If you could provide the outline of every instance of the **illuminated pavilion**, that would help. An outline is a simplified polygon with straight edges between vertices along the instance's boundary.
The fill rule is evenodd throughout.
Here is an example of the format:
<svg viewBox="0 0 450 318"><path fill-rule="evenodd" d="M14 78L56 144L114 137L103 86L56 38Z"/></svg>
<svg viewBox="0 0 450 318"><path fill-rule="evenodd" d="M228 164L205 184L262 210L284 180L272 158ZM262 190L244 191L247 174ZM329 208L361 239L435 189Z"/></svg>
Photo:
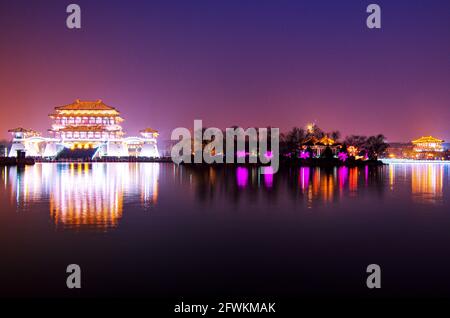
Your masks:
<svg viewBox="0 0 450 318"><path fill-rule="evenodd" d="M35 157L39 155L41 151L40 147L40 143L46 139L42 137L41 138L41 134L33 130L20 127L17 128L8 130L8 131L12 136L12 143L11 148L9 152L9 156L12 157L17 155L17 151L21 151L25 152L27 156L31 156Z"/></svg>
<svg viewBox="0 0 450 318"><path fill-rule="evenodd" d="M414 151L419 152L441 152L444 150L442 145L444 141L433 137L431 136L426 136L412 141L412 142L414 146Z"/></svg>
<svg viewBox="0 0 450 318"><path fill-rule="evenodd" d="M437 139L431 136L426 136L412 141L413 146L413 150L416 158L423 159L429 159L438 158L442 157L442 153L444 152L443 144L444 140Z"/></svg>
<svg viewBox="0 0 450 318"><path fill-rule="evenodd" d="M158 132L150 128L142 130L140 137L125 137L121 125L124 120L120 117L120 113L116 108L106 105L102 100L92 101L82 101L78 99L73 103L63 106L55 107L54 112L49 115L53 122L52 127L49 131L51 138L45 138L33 131L20 128L8 131L13 134L13 145L8 156L16 156L18 150L25 151L27 156L53 158L67 158L83 156L92 158L105 157L126 157L130 156L141 157L159 157L157 142Z"/></svg>
<svg viewBox="0 0 450 318"><path fill-rule="evenodd" d="M341 146L340 144L336 143L336 141L331 138L327 136L325 136L319 139L314 136L311 137L307 138L302 144L301 148L306 151L307 147L311 149L313 153L313 157L320 157L326 148L329 147L334 155L336 156Z"/></svg>

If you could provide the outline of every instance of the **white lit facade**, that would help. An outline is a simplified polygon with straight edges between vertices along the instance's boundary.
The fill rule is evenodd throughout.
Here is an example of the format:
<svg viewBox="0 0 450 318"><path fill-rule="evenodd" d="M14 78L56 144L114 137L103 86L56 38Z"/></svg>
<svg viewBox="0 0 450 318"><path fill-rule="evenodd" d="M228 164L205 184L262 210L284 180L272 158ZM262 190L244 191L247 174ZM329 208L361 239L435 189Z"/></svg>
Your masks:
<svg viewBox="0 0 450 318"><path fill-rule="evenodd" d="M100 157L127 157L131 156L153 158L159 157L157 143L158 131L149 128L142 130L139 137L125 137L121 125L123 121L119 112L113 107L104 104L101 100L95 101L84 101L76 100L74 103L58 107L49 116L52 120L52 127L49 131L51 137L46 138L34 131L21 128L13 129L9 131L13 136L13 143L8 156L16 156L18 150L25 151L26 156L53 158L63 151L67 154L83 151L87 153L92 152L92 159Z"/></svg>

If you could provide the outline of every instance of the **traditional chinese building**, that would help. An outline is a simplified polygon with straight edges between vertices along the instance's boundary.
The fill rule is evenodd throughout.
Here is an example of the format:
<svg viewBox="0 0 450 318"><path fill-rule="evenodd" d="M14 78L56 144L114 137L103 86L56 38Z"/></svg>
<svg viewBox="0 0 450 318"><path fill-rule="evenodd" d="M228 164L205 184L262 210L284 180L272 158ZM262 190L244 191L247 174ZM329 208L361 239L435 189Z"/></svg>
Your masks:
<svg viewBox="0 0 450 318"><path fill-rule="evenodd" d="M123 120L120 116L120 113L113 107L107 105L100 100L94 101L83 101L77 100L73 103L65 106L56 107L54 112L48 116L54 121L52 127L49 131L54 137L60 140L70 147L90 148L95 147L107 140L120 140L123 136L122 128L120 124Z"/></svg>
<svg viewBox="0 0 450 318"><path fill-rule="evenodd" d="M14 157L19 149L25 151L27 156L57 158L71 158L120 157L134 156L139 157L159 157L157 146L158 131L148 128L141 131L141 137L125 137L121 124L123 120L116 108L106 105L102 100L92 101L82 101L78 99L73 103L66 105L55 107L54 112L49 115L52 120L52 127L49 131L51 138L45 138L33 131L20 128L9 131L13 134L13 146L9 155Z"/></svg>
<svg viewBox="0 0 450 318"><path fill-rule="evenodd" d="M443 151L444 153L443 142L445 141L430 136L426 136L412 141L414 154L416 159L443 159Z"/></svg>
<svg viewBox="0 0 450 318"><path fill-rule="evenodd" d="M336 156L341 146L340 144L336 143L336 141L331 138L330 139L327 135L319 139L313 136L312 136L303 142L301 147L304 151L309 148L312 150L312 156L315 157L320 157L323 153L324 151L328 146L331 150L333 155Z"/></svg>
<svg viewBox="0 0 450 318"><path fill-rule="evenodd" d="M433 137L431 136L427 136L411 141L414 146L414 151L419 152L441 152L444 150L442 145L444 141Z"/></svg>
<svg viewBox="0 0 450 318"><path fill-rule="evenodd" d="M9 152L9 157L14 157L17 155L17 151L21 151L25 152L26 156L38 156L42 149L42 143L46 139L41 137L41 134L33 130L20 127L19 128L11 129L7 131L12 134L12 145Z"/></svg>

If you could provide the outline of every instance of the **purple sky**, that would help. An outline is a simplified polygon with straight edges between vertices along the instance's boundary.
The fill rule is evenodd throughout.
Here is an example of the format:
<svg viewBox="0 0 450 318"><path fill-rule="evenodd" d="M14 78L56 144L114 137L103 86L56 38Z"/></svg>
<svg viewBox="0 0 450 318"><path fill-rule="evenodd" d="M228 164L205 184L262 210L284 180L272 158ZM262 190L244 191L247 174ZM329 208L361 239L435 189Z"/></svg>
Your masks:
<svg viewBox="0 0 450 318"><path fill-rule="evenodd" d="M328 1L274 0L225 0L101 1L97 0L49 1L0 0L0 91L1 95L0 138L8 138L7 129L21 126L45 132L50 126L48 115L55 106L71 103L75 99L102 99L105 103L118 108L125 119L124 127L130 136L147 126L160 130L164 139L178 126L192 128L194 119L203 119L205 125L223 128L234 125L263 127L268 125L279 127L284 131L313 121L326 130L339 130L344 134L367 134L384 133L390 141L406 141L422 135L433 135L450 141L450 0L399 1L357 0ZM382 30L368 30L365 24L365 7L372 2L382 6ZM71 3L80 4L82 11L82 30L68 30L65 25L65 7Z"/></svg>

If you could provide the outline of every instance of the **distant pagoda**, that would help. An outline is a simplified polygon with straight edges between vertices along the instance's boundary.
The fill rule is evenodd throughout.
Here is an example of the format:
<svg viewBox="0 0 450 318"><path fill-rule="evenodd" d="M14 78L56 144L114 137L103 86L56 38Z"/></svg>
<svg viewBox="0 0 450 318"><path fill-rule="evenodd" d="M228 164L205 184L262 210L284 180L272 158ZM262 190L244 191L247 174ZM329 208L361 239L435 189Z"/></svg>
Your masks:
<svg viewBox="0 0 450 318"><path fill-rule="evenodd" d="M444 150L442 145L444 141L433 137L431 136L426 136L412 141L414 148L413 148L415 152L441 152Z"/></svg>

